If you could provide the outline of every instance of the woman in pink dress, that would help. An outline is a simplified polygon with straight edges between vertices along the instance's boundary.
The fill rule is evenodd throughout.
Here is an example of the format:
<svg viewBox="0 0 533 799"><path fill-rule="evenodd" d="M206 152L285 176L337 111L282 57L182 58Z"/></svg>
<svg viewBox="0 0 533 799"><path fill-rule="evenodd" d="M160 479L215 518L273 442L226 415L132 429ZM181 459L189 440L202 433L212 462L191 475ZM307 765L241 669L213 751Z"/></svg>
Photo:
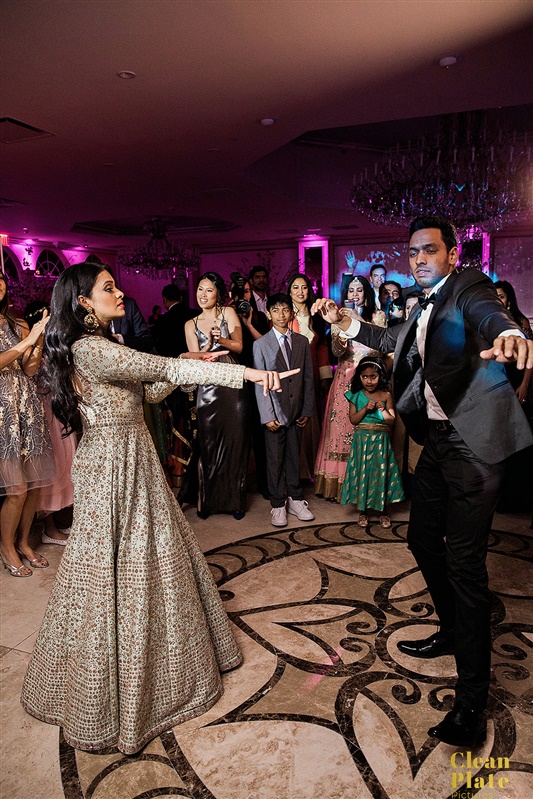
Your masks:
<svg viewBox="0 0 533 799"><path fill-rule="evenodd" d="M322 416L321 411L322 404L321 399L329 390L332 377L332 371L329 361L329 353L326 338L326 327L323 319L319 313L311 317L310 310L316 298L311 281L305 274L296 274L288 281L286 293L292 298L294 316L289 326L292 331L304 335L309 341L314 376L315 392L315 412L308 425L303 428L300 455L300 478L309 480L313 478L314 466L319 446Z"/></svg>
<svg viewBox="0 0 533 799"><path fill-rule="evenodd" d="M66 437L62 435L62 426L51 411L48 394L41 396L45 417L45 421L51 440L55 470L55 478L50 484L41 488L38 496L36 509L38 517L45 518L45 531L42 535L42 544L57 544L63 546L67 544L69 529L64 531L57 528L55 523L53 513L73 506L73 486L71 478L71 468L76 449L76 437L74 433ZM30 330L42 319L44 310L49 311L49 306L45 301L35 300L27 304L24 313L24 318Z"/></svg>
<svg viewBox="0 0 533 799"><path fill-rule="evenodd" d="M324 417L321 437L315 467L315 493L327 499L340 501L341 495L354 429L349 419L349 404L344 396L345 392L350 390L351 381L357 365L362 358L369 355L380 355L380 353L344 336L340 328L333 324L331 331L333 353L338 357L338 365L328 397ZM355 317L359 316L365 321L382 326L386 326L385 313L376 309L374 292L367 279L361 276L344 275L341 290L341 302L351 315Z"/></svg>

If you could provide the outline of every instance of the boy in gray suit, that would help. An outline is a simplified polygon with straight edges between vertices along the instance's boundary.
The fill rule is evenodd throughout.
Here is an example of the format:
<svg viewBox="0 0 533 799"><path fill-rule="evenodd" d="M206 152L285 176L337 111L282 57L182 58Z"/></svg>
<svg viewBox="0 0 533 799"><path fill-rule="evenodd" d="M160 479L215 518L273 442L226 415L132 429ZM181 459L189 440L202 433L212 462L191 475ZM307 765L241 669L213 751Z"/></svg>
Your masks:
<svg viewBox="0 0 533 799"><path fill-rule="evenodd" d="M288 378L282 393L270 392L266 397L260 389L256 394L261 421L265 428L267 467L267 482L271 506L271 521L274 526L283 527L287 525L287 512L304 521L313 520L314 516L308 508L308 504L303 498L303 490L299 476L301 430L308 422L314 411L314 390L313 373L309 343L305 337L288 329L293 316L292 303L288 295L279 293L267 298L267 315L273 326L269 332L253 343L254 368L269 370L299 368L300 372Z"/></svg>

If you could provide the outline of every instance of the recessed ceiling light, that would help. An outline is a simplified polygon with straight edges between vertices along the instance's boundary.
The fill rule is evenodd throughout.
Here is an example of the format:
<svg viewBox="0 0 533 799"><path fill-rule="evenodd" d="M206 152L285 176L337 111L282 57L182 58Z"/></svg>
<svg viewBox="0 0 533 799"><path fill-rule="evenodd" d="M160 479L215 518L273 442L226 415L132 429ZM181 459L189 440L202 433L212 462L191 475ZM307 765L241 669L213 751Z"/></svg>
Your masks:
<svg viewBox="0 0 533 799"><path fill-rule="evenodd" d="M448 67L456 65L459 61L459 57L452 55L441 57L438 62L439 66L444 67Z"/></svg>
<svg viewBox="0 0 533 799"><path fill-rule="evenodd" d="M135 79L136 75L133 71L125 70L124 71L120 71L116 73L117 76L122 79L126 80L130 80Z"/></svg>
<svg viewBox="0 0 533 799"><path fill-rule="evenodd" d="M263 118L260 120L260 124L264 126L271 126L275 124L276 120L275 118Z"/></svg>
<svg viewBox="0 0 533 799"><path fill-rule="evenodd" d="M209 148L208 152L216 153L221 151L220 148L212 147L214 148Z"/></svg>

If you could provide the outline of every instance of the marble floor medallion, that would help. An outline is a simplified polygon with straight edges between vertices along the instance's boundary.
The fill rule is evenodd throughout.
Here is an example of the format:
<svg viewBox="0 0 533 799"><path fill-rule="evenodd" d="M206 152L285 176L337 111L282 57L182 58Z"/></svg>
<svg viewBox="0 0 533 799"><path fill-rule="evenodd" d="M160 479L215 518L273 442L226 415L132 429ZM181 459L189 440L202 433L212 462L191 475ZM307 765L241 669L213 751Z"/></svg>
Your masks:
<svg viewBox="0 0 533 799"><path fill-rule="evenodd" d="M125 757L113 749L95 755L75 751L60 738L60 762L64 794L67 799L150 799L155 796L194 799L462 799L522 799L533 794L533 696L532 539L529 533L492 531L488 561L494 598L492 616L492 679L489 712L489 732L485 745L469 754L429 739L426 732L451 706L455 667L452 656L421 662L397 651L398 639L424 637L435 629L435 619L427 592L405 543L406 525L395 523L388 531L375 524L364 530L353 523L328 523L255 535L210 551L206 554L244 654L244 665L224 677L224 697L207 713L160 736L135 757Z"/></svg>

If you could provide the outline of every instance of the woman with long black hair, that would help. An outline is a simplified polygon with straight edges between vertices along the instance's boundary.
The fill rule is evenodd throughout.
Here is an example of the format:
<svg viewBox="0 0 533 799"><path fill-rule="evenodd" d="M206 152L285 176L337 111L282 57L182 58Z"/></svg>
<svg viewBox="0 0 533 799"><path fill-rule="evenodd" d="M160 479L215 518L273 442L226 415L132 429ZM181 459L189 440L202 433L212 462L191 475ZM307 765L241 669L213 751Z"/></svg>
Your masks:
<svg viewBox="0 0 533 799"><path fill-rule="evenodd" d="M232 513L236 520L242 520L246 510L246 478L250 441L248 397L246 391L230 391L222 386L205 384L199 387L197 394L197 410L199 453L199 480L198 515L205 520L211 513ZM230 306L224 306L225 294L225 283L217 272L208 272L200 277L196 297L201 313L185 323L185 335L189 352L219 352L225 350L222 360L235 364L243 348L242 326L235 309Z"/></svg>
<svg viewBox="0 0 533 799"><path fill-rule="evenodd" d="M54 412L68 433L82 421L83 433L73 464L74 522L24 682L21 702L28 712L46 722L62 726L66 741L83 751L115 746L128 755L136 752L162 731L208 710L222 694L220 673L240 665L241 657L206 562L193 533L168 486L143 417L143 398L157 403L179 384L221 384L240 389L244 378L263 384L264 390L279 389L279 376L273 372L261 372L238 365L204 363L186 358L215 359L215 354L186 354L179 360L138 352L111 340L109 322L124 315L123 295L104 266L87 262L69 267L57 280L52 299L51 318L45 341L45 375Z"/></svg>
<svg viewBox="0 0 533 799"><path fill-rule="evenodd" d="M49 565L47 560L29 546L29 533L35 512L39 488L52 482L54 475L54 461L42 404L32 379L40 366L42 353L41 339L48 320L46 315L30 330L26 323L14 317L9 308L6 276L0 272L0 495L3 499L0 511L0 527L1 533L0 556L6 569L15 577L30 577L34 572L22 561L27 560L32 568L45 568Z"/></svg>
<svg viewBox="0 0 533 799"><path fill-rule="evenodd" d="M289 279L286 292L291 298L294 315L289 327L294 332L304 335L309 340L313 370L315 393L315 412L309 423L303 428L300 455L300 477L304 479L314 479L314 466L319 444L322 418L323 403L331 385L332 371L329 361L329 351L326 336L326 328L324 320L320 313L311 315L310 310L316 298L311 280L304 274L298 273Z"/></svg>
<svg viewBox="0 0 533 799"><path fill-rule="evenodd" d="M334 324L331 329L333 354L338 357L338 365L328 397L320 442L315 468L315 493L327 499L340 501L353 434L353 427L349 418L349 405L345 398L345 393L350 390L351 382L357 365L364 356L381 354L353 340L347 340L340 329ZM344 274L341 286L341 302L349 315L386 327L385 313L376 308L374 291L367 279L362 276Z"/></svg>

